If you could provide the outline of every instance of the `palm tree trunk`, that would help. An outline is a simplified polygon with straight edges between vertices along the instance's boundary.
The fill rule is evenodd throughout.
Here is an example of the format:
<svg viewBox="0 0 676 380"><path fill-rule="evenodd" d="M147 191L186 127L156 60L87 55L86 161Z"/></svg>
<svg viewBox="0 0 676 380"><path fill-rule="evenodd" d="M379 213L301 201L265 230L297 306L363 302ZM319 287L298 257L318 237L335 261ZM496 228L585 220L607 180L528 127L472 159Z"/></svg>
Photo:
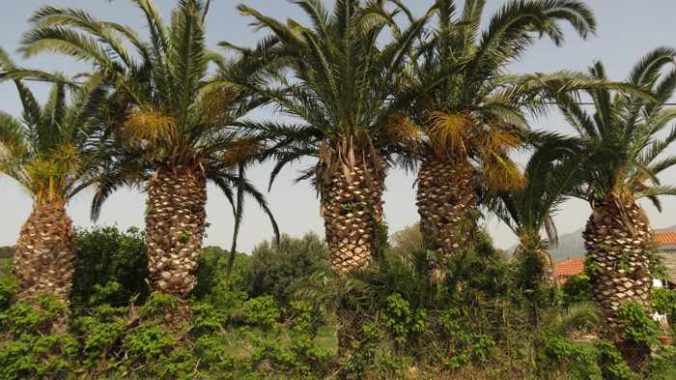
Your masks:
<svg viewBox="0 0 676 380"><path fill-rule="evenodd" d="M526 259L529 254L533 255L532 257L537 261L539 268L537 268L538 274L537 278L533 278L539 284L552 287L556 285L556 281L554 271L554 263L551 256L546 249L540 247L534 248L528 248L528 243L521 242L519 247L514 250L514 258L521 260Z"/></svg>
<svg viewBox="0 0 676 380"><path fill-rule="evenodd" d="M467 248L467 244L471 242L473 220L468 217L469 213L476 208L476 189L475 170L466 159L451 159L439 157L430 151L423 159L418 175L417 204L420 217L420 228L424 239L429 248L437 253L437 260L431 264L433 272L441 269L449 257L462 250Z"/></svg>
<svg viewBox="0 0 676 380"><path fill-rule="evenodd" d="M13 273L19 281L19 288L18 299L30 299L42 293L54 295L67 303L71 291L75 257L74 242L74 235L71 220L67 214L63 202L54 203L36 204L31 214L21 229L13 264Z"/></svg>
<svg viewBox="0 0 676 380"><path fill-rule="evenodd" d="M345 276L351 272L366 267L372 260L379 247L378 235L383 216L384 169L375 167L374 163L362 161L354 164L347 178L343 168L339 167L331 174L328 182L322 186L322 212L325 224L325 231L332 269L340 276ZM338 355L343 358L360 343L360 322L357 310L347 305L340 305L336 311L336 332L338 340Z"/></svg>
<svg viewBox="0 0 676 380"><path fill-rule="evenodd" d="M178 167L173 169L159 169L148 184L148 203L146 220L147 236L147 250L151 290L169 294L185 300L196 283L194 272L201 249L205 226L206 182L203 173L183 167Z"/></svg>
<svg viewBox="0 0 676 380"><path fill-rule="evenodd" d="M624 337L622 324L619 318L619 310L627 303L636 302L647 308L650 304L650 294L652 283L650 271L650 256L648 250L652 239L648 221L642 210L634 200L624 201L610 197L606 200L592 204L592 213L584 233L587 255L587 270L590 276L593 297L605 320L604 336L614 342L634 369L640 369L649 357L650 349L646 345L631 341Z"/></svg>
<svg viewBox="0 0 676 380"><path fill-rule="evenodd" d="M382 196L384 189L384 177L382 168L375 168L373 164L361 162L354 165L349 174L350 178L346 178L344 171L339 167L331 174L330 181L325 185L322 194L322 212L325 224L326 239L329 250L332 269L340 275L345 275L359 268L363 268L371 262L378 245L378 235L383 216L383 207Z"/></svg>

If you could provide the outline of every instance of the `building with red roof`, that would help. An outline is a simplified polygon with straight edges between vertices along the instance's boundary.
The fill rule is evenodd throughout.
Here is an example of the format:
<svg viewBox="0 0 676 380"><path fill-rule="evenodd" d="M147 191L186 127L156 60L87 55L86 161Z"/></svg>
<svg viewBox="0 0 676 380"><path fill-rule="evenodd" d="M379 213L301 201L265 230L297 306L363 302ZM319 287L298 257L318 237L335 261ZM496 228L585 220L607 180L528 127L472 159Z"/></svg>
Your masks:
<svg viewBox="0 0 676 380"><path fill-rule="evenodd" d="M655 232L655 241L661 246L673 246L676 250L676 231L663 231L659 232Z"/></svg>
<svg viewBox="0 0 676 380"><path fill-rule="evenodd" d="M584 272L584 258L567 258L555 264L554 272L557 283L562 284L566 282L568 278Z"/></svg>
<svg viewBox="0 0 676 380"><path fill-rule="evenodd" d="M662 231L658 232L655 232L654 237L666 268L666 276L665 280L670 283L672 287L676 285L676 231Z"/></svg>

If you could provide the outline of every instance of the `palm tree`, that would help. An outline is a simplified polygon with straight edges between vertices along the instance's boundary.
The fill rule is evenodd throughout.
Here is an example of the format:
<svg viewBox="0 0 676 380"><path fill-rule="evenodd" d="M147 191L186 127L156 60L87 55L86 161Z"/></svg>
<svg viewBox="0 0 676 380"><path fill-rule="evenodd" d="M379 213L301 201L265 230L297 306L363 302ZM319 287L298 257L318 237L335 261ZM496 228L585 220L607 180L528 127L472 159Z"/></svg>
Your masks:
<svg viewBox="0 0 676 380"><path fill-rule="evenodd" d="M606 89L589 90L588 94L593 102L594 113L589 112L569 97L563 96L559 101L560 107L569 122L583 138L596 148L616 152L618 156L596 161L586 181L586 187L574 194L589 202L592 209L584 234L587 252L587 268L591 282L593 296L605 320L605 336L616 342L634 368L638 368L649 353L649 347L624 339L623 325L618 315L621 308L629 302L636 302L648 308L651 285L651 246L652 236L647 216L637 201L646 197L661 211L660 196L676 194L676 187L661 185L659 175L676 164L676 157L666 155L667 149L676 139L676 127L664 136L659 135L676 119L676 109L665 106L676 87L676 70L673 65L676 50L669 48L658 48L645 55L632 69L627 83L653 92L655 99L622 93L614 93ZM594 78L605 79L606 75L602 63L596 63L590 70ZM671 67L670 71L662 72L666 67Z"/></svg>
<svg viewBox="0 0 676 380"><path fill-rule="evenodd" d="M293 75L292 79L283 84L284 90L266 90L285 113L303 120L305 124L295 126L273 124L249 123L249 127L276 142L271 151L277 162L271 176L271 182L286 165L305 157L316 158L317 164L306 170L300 179L313 179L321 199L321 207L332 268L338 274L345 275L368 264L377 250L383 217L382 198L385 175L391 153L397 150L400 142L410 137L405 130L391 127L397 123L391 118L406 100L397 93L399 73L404 67L408 51L424 26L427 15L404 30L399 30L392 21L396 13L385 9L383 1L336 0L332 14L317 0L302 0L294 2L302 8L312 22L310 27L290 19L285 25L242 4L237 8L244 14L253 17L255 26L269 30L278 42L279 55ZM393 40L383 46L379 41L385 30L392 30Z"/></svg>
<svg viewBox="0 0 676 380"><path fill-rule="evenodd" d="M111 158L106 164L104 173L97 179L97 190L92 211L96 217L102 204L113 191L126 184L144 185L148 194L146 228L151 289L176 296L184 299L195 285L194 273L206 226L205 202L207 181L214 183L233 205L237 227L241 216L241 193L250 194L270 217L277 233L277 227L263 196L243 177L243 168L255 155L259 147L257 142L238 134L232 123L265 102L246 83L259 81L268 64L266 59L250 54L228 60L205 47L205 21L210 1L182 0L173 12L170 25L164 25L152 0L133 0L146 20L150 36L149 41L143 41L130 27L97 19L82 10L45 6L36 11L31 20L33 26L23 37L23 54L29 57L45 51L55 52L93 63L109 83L113 93L106 107L108 124L115 133L107 147ZM210 63L217 68L216 74L209 74ZM233 186L240 190L238 195L233 193Z"/></svg>
<svg viewBox="0 0 676 380"><path fill-rule="evenodd" d="M548 135L544 141L537 143L537 147L526 166L523 176L525 184L522 189L498 192L488 203L489 207L512 231L519 238L519 243L514 253L515 258L535 257L541 266L540 275L531 281L550 285L554 284L553 262L546 249L557 243L557 232L552 217L566 197L572 190L584 182L584 171L593 158L587 157L590 152L584 150L580 141L572 138L564 138L554 135ZM545 237L541 234L545 231Z"/></svg>
<svg viewBox="0 0 676 380"><path fill-rule="evenodd" d="M479 29L486 0L466 0L460 17L455 18L456 8L453 0L437 0L433 6L438 14L438 22L428 39L422 40L414 55L411 70L411 85L419 95L408 112L424 132L424 138L417 150L419 161L417 203L421 219L420 227L427 244L437 255L431 264L433 280L449 256L468 247L479 214L477 210L477 194L522 188L524 184L516 166L509 157L509 152L523 145L523 131L527 126L525 110L539 111L546 97L542 91L547 87L560 91L584 84L581 76L571 71L521 76L504 74L506 66L521 57L522 53L539 37L547 36L559 45L563 39L562 23L569 23L583 38L595 30L595 21L591 12L583 2L564 0L509 1L491 19L485 32Z"/></svg>
<svg viewBox="0 0 676 380"><path fill-rule="evenodd" d="M0 172L20 184L33 197L33 209L28 219L22 226L14 257L12 270L19 283L18 299L31 299L42 293L51 294L68 303L73 277L75 255L72 222L65 209L69 200L89 185L101 159L98 146L102 137L101 130L96 122L97 107L105 98L106 91L101 85L100 78L94 78L80 87L74 87L58 74L38 74L42 79L59 80L52 87L46 104L40 105L31 91L19 78L34 77L37 72L17 68L4 51L0 50L0 60L3 71L2 80L13 79L23 106L22 118L18 119L4 112L0 113Z"/></svg>

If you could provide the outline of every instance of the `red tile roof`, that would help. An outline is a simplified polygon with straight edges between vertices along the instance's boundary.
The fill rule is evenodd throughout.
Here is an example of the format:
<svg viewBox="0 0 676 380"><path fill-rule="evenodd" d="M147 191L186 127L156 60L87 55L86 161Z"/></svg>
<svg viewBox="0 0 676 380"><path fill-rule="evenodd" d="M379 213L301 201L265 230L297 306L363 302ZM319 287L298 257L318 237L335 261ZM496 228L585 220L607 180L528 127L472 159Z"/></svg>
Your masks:
<svg viewBox="0 0 676 380"><path fill-rule="evenodd" d="M655 235L655 241L660 245L676 245L676 231L666 231L664 232L656 232Z"/></svg>
<svg viewBox="0 0 676 380"><path fill-rule="evenodd" d="M566 278L580 273L584 271L584 258L570 258L559 262L555 266L555 276L558 278Z"/></svg>

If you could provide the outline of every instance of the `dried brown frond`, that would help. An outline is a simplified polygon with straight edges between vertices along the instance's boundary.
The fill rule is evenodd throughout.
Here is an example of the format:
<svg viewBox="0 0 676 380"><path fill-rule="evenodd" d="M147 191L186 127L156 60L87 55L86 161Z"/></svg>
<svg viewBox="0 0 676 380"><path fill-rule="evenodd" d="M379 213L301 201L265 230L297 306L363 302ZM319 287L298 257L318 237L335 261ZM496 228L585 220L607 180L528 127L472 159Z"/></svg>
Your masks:
<svg viewBox="0 0 676 380"><path fill-rule="evenodd" d="M516 130L512 130L500 128L487 128L477 136L476 141L477 149L480 151L489 153L494 152L502 152L506 150L517 148L523 145L523 140Z"/></svg>
<svg viewBox="0 0 676 380"><path fill-rule="evenodd" d="M489 190L493 192L521 190L525 188L527 181L517 164L505 155L492 153L483 158L482 172L483 182Z"/></svg>
<svg viewBox="0 0 676 380"><path fill-rule="evenodd" d="M159 111L151 110L136 109L128 113L123 124L124 132L135 142L146 142L155 143L162 140L169 140L177 135L178 124L174 117L165 114Z"/></svg>
<svg viewBox="0 0 676 380"><path fill-rule="evenodd" d="M204 92L200 100L202 115L202 122L206 127L211 128L223 126L228 124L232 107L238 95L238 91L231 87L221 85L211 87Z"/></svg>
<svg viewBox="0 0 676 380"><path fill-rule="evenodd" d="M259 143L254 139L239 139L231 143L223 154L222 157L222 162L227 166L235 165L257 153L261 147Z"/></svg>
<svg viewBox="0 0 676 380"><path fill-rule="evenodd" d="M433 148L440 154L459 154L464 155L467 150L467 141L475 124L473 120L468 114L458 113L451 114L447 113L435 112L430 114L429 121L429 126L427 134Z"/></svg>
<svg viewBox="0 0 676 380"><path fill-rule="evenodd" d="M385 127L386 133L391 141L398 142L408 145L415 146L421 141L422 134L421 128L412 121L407 115L399 113L391 115Z"/></svg>

